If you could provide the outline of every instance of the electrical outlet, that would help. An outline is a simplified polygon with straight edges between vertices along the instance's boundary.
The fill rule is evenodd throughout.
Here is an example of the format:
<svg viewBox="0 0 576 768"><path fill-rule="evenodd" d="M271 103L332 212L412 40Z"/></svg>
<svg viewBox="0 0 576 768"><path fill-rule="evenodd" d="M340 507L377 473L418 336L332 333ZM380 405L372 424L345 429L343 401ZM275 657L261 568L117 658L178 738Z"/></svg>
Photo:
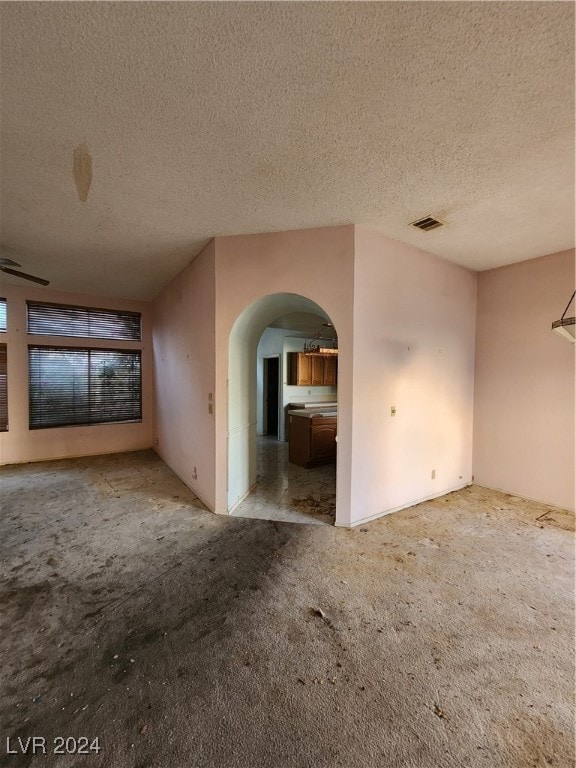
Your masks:
<svg viewBox="0 0 576 768"><path fill-rule="evenodd" d="M391 406L391 415L392 417L396 416L397 412L397 410L396 406Z"/></svg>
<svg viewBox="0 0 576 768"><path fill-rule="evenodd" d="M208 407L208 412L209 414L213 414L213 403L211 402L209 402Z"/></svg>
<svg viewBox="0 0 576 768"><path fill-rule="evenodd" d="M431 479L436 479L436 471L434 468L431 473Z"/></svg>
<svg viewBox="0 0 576 768"><path fill-rule="evenodd" d="M192 479L196 480L197 478L197 467L195 466L194 465L193 470Z"/></svg>

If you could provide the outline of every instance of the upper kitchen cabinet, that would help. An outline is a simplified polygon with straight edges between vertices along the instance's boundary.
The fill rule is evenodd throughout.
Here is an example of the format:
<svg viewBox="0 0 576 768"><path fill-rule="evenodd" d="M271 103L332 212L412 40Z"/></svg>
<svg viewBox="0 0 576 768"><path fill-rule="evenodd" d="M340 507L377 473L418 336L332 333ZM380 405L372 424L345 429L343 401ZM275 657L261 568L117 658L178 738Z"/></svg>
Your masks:
<svg viewBox="0 0 576 768"><path fill-rule="evenodd" d="M326 355L319 353L309 353L291 352L289 355L289 377L288 384L302 386L335 386L337 382L337 355Z"/></svg>
<svg viewBox="0 0 576 768"><path fill-rule="evenodd" d="M335 355L326 355L323 360L323 375L324 385L329 386L336 386L337 382L337 373L338 357Z"/></svg>
<svg viewBox="0 0 576 768"><path fill-rule="evenodd" d="M289 376L288 385L306 385L310 386L312 383L312 368L310 356L302 353L288 353L289 361Z"/></svg>

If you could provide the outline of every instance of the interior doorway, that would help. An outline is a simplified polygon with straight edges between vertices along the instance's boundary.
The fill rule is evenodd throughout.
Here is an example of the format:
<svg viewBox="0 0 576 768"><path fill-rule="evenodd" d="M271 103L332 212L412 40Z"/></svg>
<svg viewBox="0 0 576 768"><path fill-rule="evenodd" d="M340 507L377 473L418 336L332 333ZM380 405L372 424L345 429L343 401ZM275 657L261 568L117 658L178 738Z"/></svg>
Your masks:
<svg viewBox="0 0 576 768"><path fill-rule="evenodd" d="M322 384L287 383L287 359L294 361L289 353L325 355L321 348L325 331L316 336L317 329L332 327L337 340L337 332L328 314L310 299L301 295L276 293L261 297L243 310L232 326L228 341L227 396L227 453L226 474L227 513L270 519L284 519L305 522L324 515L325 509L330 505L328 524L340 523L340 518L348 509L338 502L342 480L339 470L342 459L338 438L333 434L338 448L328 464L311 461L304 466L289 461L289 444L284 439L285 416L288 405L326 398L321 402L335 406L335 385ZM263 357L279 357L279 395L277 429L280 439L267 436L264 431L264 402ZM312 326L295 331L292 322L296 313L296 319L313 321ZM315 447L313 436L314 419L310 419L310 446ZM266 330L266 340L259 363L259 345ZM345 491L349 485L347 463L344 477ZM251 508L250 512L243 509L246 502ZM290 371L290 382L294 379Z"/></svg>
<svg viewBox="0 0 576 768"><path fill-rule="evenodd" d="M263 357L263 396L264 400L263 405L263 434L269 437L279 438L280 371L280 359L279 355Z"/></svg>
<svg viewBox="0 0 576 768"><path fill-rule="evenodd" d="M332 429L333 449L329 455L318 446L317 432L325 426L320 420L337 420L337 378L323 373L332 373L334 355L327 354L331 342L337 343L337 333L328 314L310 299L296 294L270 294L257 300L239 315L230 332L228 351L227 468L228 513L240 516L313 524L333 525L337 516L337 472L338 458L336 430ZM310 455L306 461L290 461L290 440L286 422L295 417L306 425ZM306 381L299 366L293 366L294 359L317 357L323 364L321 381ZM292 406L300 411L293 417Z"/></svg>

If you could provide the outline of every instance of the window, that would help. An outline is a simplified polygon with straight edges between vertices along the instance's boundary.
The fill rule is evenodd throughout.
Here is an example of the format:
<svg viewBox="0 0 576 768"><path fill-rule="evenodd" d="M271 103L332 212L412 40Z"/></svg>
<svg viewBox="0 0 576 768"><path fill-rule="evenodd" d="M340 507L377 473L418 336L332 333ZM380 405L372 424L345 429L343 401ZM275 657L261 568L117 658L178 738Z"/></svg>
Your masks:
<svg viewBox="0 0 576 768"><path fill-rule="evenodd" d="M62 426L142 421L141 391L141 352L137 351L37 346L29 346L29 427L33 429Z"/></svg>
<svg viewBox="0 0 576 768"><path fill-rule="evenodd" d="M126 340L141 341L141 317L140 313L36 302L28 301L27 305L28 313L28 334L76 337L99 339Z"/></svg>
<svg viewBox="0 0 576 768"><path fill-rule="evenodd" d="M6 332L7 328L7 302L5 298L0 298L0 332Z"/></svg>
<svg viewBox="0 0 576 768"><path fill-rule="evenodd" d="M7 348L6 344L0 344L0 431L7 431L8 429L7 387Z"/></svg>

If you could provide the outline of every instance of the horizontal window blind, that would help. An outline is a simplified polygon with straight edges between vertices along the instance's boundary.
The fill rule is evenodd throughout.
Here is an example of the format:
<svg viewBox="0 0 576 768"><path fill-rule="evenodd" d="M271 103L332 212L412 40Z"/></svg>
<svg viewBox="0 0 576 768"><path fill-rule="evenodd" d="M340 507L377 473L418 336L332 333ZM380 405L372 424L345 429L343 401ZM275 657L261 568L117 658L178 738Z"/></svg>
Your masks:
<svg viewBox="0 0 576 768"><path fill-rule="evenodd" d="M7 331L7 302L5 298L0 298L0 331Z"/></svg>
<svg viewBox="0 0 576 768"><path fill-rule="evenodd" d="M27 305L28 313L28 334L76 337L103 339L141 341L141 317L140 313L57 304L34 302L29 301Z"/></svg>
<svg viewBox="0 0 576 768"><path fill-rule="evenodd" d="M35 346L29 346L29 429L61 426L142 421L141 373L141 352L137 351Z"/></svg>
<svg viewBox="0 0 576 768"><path fill-rule="evenodd" d="M7 348L6 344L0 344L0 431L8 431L8 418L7 395Z"/></svg>

